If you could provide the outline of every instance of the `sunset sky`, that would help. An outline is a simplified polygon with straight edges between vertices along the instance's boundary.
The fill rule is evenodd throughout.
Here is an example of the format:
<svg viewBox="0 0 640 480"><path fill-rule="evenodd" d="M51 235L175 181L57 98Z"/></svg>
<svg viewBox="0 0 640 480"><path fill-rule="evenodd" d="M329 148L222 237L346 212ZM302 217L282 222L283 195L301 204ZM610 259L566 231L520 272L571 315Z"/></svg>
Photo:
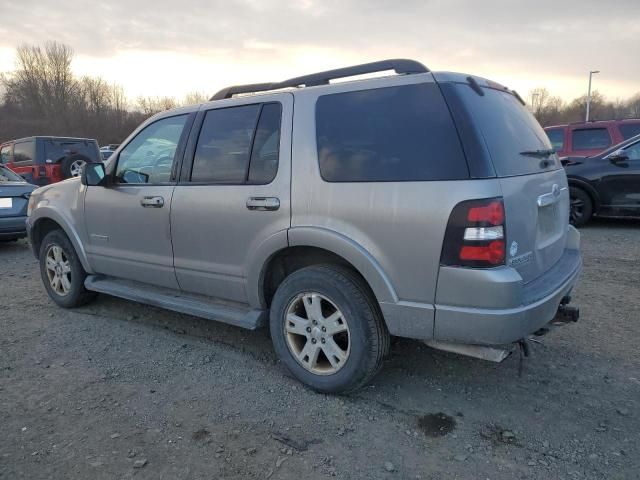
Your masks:
<svg viewBox="0 0 640 480"><path fill-rule="evenodd" d="M79 75L94 75L122 85L131 99L141 95L182 97L192 90L210 94L229 84L275 81L306 73L387 58L415 58L433 70L462 71L490 78L526 94L534 87L543 86L567 100L586 93L589 69L602 71L594 79L594 88L610 98L624 98L640 91L640 63L638 59L640 32L640 11L637 0L621 0L611 4L590 0L484 1L440 0L266 0L218 1L119 0L89 2L77 0L4 0L0 6L0 72L13 70L15 46L56 40L71 46L76 54L73 69Z"/></svg>

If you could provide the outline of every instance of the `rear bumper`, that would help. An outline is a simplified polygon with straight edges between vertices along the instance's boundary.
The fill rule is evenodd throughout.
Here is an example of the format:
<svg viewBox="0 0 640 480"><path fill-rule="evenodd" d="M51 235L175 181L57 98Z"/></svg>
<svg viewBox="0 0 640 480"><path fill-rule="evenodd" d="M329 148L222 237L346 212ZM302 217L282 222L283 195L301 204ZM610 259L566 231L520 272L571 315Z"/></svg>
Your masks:
<svg viewBox="0 0 640 480"><path fill-rule="evenodd" d="M562 299L570 293L577 282L582 266L582 261L579 249L580 239L577 229L569 227L566 249L557 263L544 274L526 285L516 270L507 266L490 269L471 269L452 267L441 267L439 272L435 304L401 301L394 303L381 302L380 306L390 333L397 336L456 344L489 345L503 345L522 339L550 323L555 317Z"/></svg>
<svg viewBox="0 0 640 480"><path fill-rule="evenodd" d="M523 303L516 307L500 309L496 308L473 308L444 305L436 305L434 335L437 340L455 343L486 345L498 345L511 343L527 336L550 323L556 315L562 299L570 293L577 282L582 266L581 256L578 250L565 250L563 257L554 268L535 281L521 287L520 298Z"/></svg>
<svg viewBox="0 0 640 480"><path fill-rule="evenodd" d="M0 239L7 239L22 238L27 236L26 225L26 218L28 217L22 216L17 217L8 217L0 218Z"/></svg>

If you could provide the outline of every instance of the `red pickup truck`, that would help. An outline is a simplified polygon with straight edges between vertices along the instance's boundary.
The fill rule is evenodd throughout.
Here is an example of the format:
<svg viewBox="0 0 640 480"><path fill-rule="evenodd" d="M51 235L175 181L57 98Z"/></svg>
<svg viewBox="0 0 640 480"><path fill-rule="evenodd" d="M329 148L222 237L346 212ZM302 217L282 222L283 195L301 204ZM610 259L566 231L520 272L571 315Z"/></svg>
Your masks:
<svg viewBox="0 0 640 480"><path fill-rule="evenodd" d="M586 157L599 154L606 149L636 135L640 134L640 119L627 119L621 120L593 121L550 126L544 128L559 157L576 156Z"/></svg>

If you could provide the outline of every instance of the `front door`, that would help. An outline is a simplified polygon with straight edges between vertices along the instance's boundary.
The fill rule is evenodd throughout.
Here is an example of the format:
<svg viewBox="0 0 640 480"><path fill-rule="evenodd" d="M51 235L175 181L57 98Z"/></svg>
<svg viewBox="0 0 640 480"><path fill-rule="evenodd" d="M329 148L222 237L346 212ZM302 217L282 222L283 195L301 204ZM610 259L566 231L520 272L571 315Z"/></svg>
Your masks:
<svg viewBox="0 0 640 480"><path fill-rule="evenodd" d="M88 240L87 253L90 264L96 273L173 288L178 288L173 267L173 256L169 221L172 198L175 186L176 165L180 159L193 115L183 114L158 120L144 127L119 153L115 159L115 167L110 169L113 181L107 186L91 186L87 188L85 200L85 214Z"/></svg>
<svg viewBox="0 0 640 480"><path fill-rule="evenodd" d="M194 146L186 153L180 183L176 188L172 202L171 223L176 275L181 288L187 291L244 303L248 301L246 286L248 270L252 267L251 260L265 242L286 247L286 232L290 225L290 175L293 98L289 93L260 96L259 102L249 97L231 107L222 102L213 109L210 104L204 106L194 127L190 144Z"/></svg>
<svg viewBox="0 0 640 480"><path fill-rule="evenodd" d="M605 173L602 178L601 183L600 190L603 206L608 206L636 211L640 210L640 142L637 142L622 149L626 155L626 159L613 160L606 156L602 161L605 162Z"/></svg>

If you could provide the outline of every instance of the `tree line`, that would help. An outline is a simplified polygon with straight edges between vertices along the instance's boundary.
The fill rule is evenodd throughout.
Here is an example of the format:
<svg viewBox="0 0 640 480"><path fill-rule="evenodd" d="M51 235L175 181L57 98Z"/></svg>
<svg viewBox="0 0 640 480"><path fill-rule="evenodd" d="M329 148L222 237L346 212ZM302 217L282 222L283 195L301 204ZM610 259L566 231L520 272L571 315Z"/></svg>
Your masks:
<svg viewBox="0 0 640 480"><path fill-rule="evenodd" d="M119 143L142 121L157 112L178 106L203 102L207 99L204 94L196 92L189 94L181 102L172 97L139 97L133 101L127 98L121 85L111 84L98 77L77 77L72 73L73 50L68 46L55 42L48 42L44 46L32 45L22 45L17 48L15 70L0 75L0 84L3 90L0 101L0 141L35 135L51 135L96 138L100 144ZM584 120L586 109L586 95L569 102L563 101L560 97L554 96L545 88L536 88L529 93L529 107L543 126ZM626 100L609 100L596 90L592 95L591 106L591 119L598 120L626 118L640 118L640 92Z"/></svg>
<svg viewBox="0 0 640 480"><path fill-rule="evenodd" d="M197 92L187 95L181 102L172 97L139 97L132 101L126 97L124 90L120 85L107 83L104 79L89 76L77 77L72 73L73 50L68 46L55 42L48 42L44 46L22 45L17 48L15 69L0 76L2 91L0 106L0 141L35 135L47 135L95 138L100 144L119 143L146 118L160 111L186 104L199 103L206 100L205 95Z"/></svg>

